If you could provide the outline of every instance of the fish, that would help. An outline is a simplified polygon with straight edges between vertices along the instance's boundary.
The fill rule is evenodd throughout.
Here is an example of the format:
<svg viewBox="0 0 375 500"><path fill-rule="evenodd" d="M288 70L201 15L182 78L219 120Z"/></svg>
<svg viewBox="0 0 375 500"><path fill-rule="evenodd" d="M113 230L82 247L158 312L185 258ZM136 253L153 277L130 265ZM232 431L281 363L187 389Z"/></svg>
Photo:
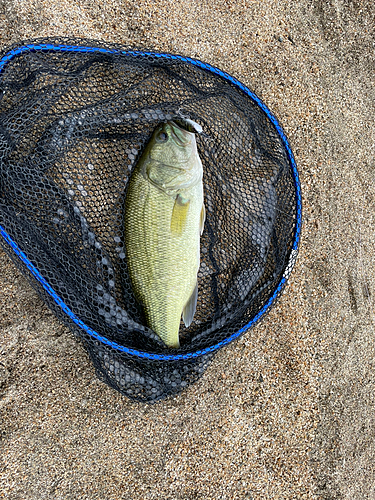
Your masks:
<svg viewBox="0 0 375 500"><path fill-rule="evenodd" d="M181 316L187 328L191 324L196 310L198 293L197 275L200 264L200 237L203 231L205 218L203 183L203 166L198 153L195 134L191 128L173 120L159 124L154 131L130 177L125 199L124 224L124 238L128 271L134 295L143 308L148 326L157 334L167 347L178 349L180 345L179 332Z"/></svg>

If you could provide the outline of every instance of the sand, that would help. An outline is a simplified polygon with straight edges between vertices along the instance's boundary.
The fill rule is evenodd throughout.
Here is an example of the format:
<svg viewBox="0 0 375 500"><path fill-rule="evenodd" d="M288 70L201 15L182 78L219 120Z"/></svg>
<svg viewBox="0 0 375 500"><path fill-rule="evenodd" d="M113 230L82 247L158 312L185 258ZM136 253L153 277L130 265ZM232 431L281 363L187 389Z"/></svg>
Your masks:
<svg viewBox="0 0 375 500"><path fill-rule="evenodd" d="M284 295L268 316L239 340L220 351L201 379L176 397L152 406L131 402L99 381L83 347L55 318L1 250L0 261L0 498L13 500L60 499L179 499L284 499L362 500L375 498L374 325L373 299L375 280L372 263L375 192L373 180L374 130L374 6L370 1L322 0L187 1L147 0L132 2L0 0L0 48L21 40L54 35L83 36L196 57L230 73L252 89L281 121L294 152L301 177L304 207L302 241L298 260Z"/></svg>

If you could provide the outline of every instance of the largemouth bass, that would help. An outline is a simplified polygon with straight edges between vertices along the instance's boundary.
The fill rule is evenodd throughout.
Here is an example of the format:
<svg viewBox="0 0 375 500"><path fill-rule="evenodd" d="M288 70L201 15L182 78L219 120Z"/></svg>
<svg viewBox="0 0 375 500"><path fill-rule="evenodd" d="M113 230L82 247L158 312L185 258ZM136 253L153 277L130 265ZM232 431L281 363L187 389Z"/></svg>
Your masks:
<svg viewBox="0 0 375 500"><path fill-rule="evenodd" d="M136 166L130 179L125 204L124 228L128 268L134 294L143 306L148 324L167 346L173 348L179 348L179 330L181 315L186 326L191 324L196 308L198 291L197 286L197 275L200 263L200 236L203 231L205 212L203 201L203 170L196 146L195 134L170 121L157 127Z"/></svg>

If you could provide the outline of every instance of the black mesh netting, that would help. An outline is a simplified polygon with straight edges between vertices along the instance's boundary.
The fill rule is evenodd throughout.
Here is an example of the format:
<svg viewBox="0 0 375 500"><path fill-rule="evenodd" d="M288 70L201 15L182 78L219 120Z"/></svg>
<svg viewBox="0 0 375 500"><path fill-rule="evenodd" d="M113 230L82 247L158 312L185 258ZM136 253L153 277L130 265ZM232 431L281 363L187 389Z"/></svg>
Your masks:
<svg viewBox="0 0 375 500"><path fill-rule="evenodd" d="M85 40L50 39L21 45L4 51L0 63L0 218L2 246L59 318L81 338L101 378L128 397L143 401L153 401L177 392L200 377L217 349L237 336L269 309L281 291L294 263L300 226L300 200L298 178L293 158L283 133L270 113L255 96L238 82L210 66L177 56L153 54ZM198 303L193 322L187 329L181 321L179 350L170 350L146 325L141 308L134 299L128 274L124 242L124 204L129 177L157 124L177 116L190 118L202 126L203 133L197 136L197 144L204 171L205 228L201 240L201 261L198 277Z"/></svg>

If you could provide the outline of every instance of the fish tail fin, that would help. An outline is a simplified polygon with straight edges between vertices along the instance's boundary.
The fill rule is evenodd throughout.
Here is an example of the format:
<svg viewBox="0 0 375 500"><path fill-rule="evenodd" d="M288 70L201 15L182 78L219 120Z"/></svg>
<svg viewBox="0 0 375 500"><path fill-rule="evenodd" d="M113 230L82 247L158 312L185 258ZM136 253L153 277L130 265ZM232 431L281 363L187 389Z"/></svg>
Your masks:
<svg viewBox="0 0 375 500"><path fill-rule="evenodd" d="M178 332L177 331L177 335L173 336L173 339L168 340L168 342L165 342L168 347L170 348L174 348L176 349L180 347L179 338Z"/></svg>
<svg viewBox="0 0 375 500"><path fill-rule="evenodd" d="M176 325L172 326L171 324L170 327L166 333L163 337L161 337L164 342L168 347L173 348L179 348L180 346L179 337L179 333L180 319L179 319Z"/></svg>
<svg viewBox="0 0 375 500"><path fill-rule="evenodd" d="M179 334L180 320L181 316L173 315L175 317L167 317L163 314L161 317L157 318L153 317L153 318L148 317L148 321L149 325L160 338L168 348L180 348L179 338Z"/></svg>

